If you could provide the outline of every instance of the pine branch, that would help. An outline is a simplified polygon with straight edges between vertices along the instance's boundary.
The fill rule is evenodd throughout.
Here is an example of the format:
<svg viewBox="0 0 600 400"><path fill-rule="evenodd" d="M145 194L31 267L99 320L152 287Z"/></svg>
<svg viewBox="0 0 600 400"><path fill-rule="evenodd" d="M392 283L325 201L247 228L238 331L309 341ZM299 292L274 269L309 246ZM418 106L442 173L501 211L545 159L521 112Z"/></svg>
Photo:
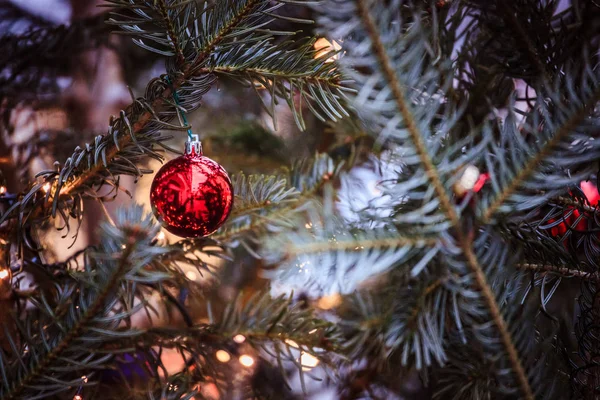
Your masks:
<svg viewBox="0 0 600 400"><path fill-rule="evenodd" d="M326 183L331 181L339 174L342 164L334 164L333 160L326 154L320 154L311 159L306 159L296 163L283 179L277 181L274 177L252 176L246 178L242 175L234 178L234 192L237 197L229 220L210 238L225 243L240 240L243 244L245 238L256 237L271 229L275 230L279 227L293 227L298 221L298 217L310 206L310 202Z"/></svg>
<svg viewBox="0 0 600 400"><path fill-rule="evenodd" d="M600 282L600 274L596 272L589 272L578 270L573 269L566 267L562 267L554 265L546 264L542 264L523 263L514 265L516 268L528 271L532 271L538 273L551 273L560 276L569 278L573 277L588 281L593 281Z"/></svg>
<svg viewBox="0 0 600 400"><path fill-rule="evenodd" d="M327 120L321 113L333 121L349 115L344 108L343 91L351 91L343 85L344 81L335 63L328 60L332 53L318 55L320 51L313 49L314 39L304 43L286 42L274 45L271 40L266 39L250 45L238 45L210 60L206 71L219 74L225 74L255 88L258 84L275 98L282 98L289 104L297 124L301 129L305 129L302 106L308 107L322 122ZM264 108L273 118L276 124L275 103L272 99L270 104L265 104L261 97Z"/></svg>
<svg viewBox="0 0 600 400"><path fill-rule="evenodd" d="M600 89L596 72L585 66L581 74L574 70L574 66L565 76L565 82L558 82L554 87L539 93L535 108L528 113L523 128L517 125L513 110L505 121L500 142L496 144L491 144L486 161L494 189L492 193L484 192L478 212L483 223L488 224L493 222L503 214L530 209L542 204L549 199L563 194L567 188L589 178L594 172L588 162L596 159L600 151L588 135L582 133L589 125L597 120L593 107L600 99ZM523 197L524 187L529 192L526 200L519 198L518 205L514 197L518 194ZM588 57L584 57L584 66L591 61ZM532 141L528 140L525 134L536 138ZM562 87L566 87L567 95L563 94ZM574 82L571 74L576 77Z"/></svg>
<svg viewBox="0 0 600 400"><path fill-rule="evenodd" d="M405 99L399 82L378 32L376 25L370 13L367 0L357 0L356 2L359 14L372 43L375 54L379 61L384 75L389 83L397 105L407 126L411 139L422 162L426 173L430 180L439 198L441 206L453 226L458 226L460 221L454 207L431 159L424 143L410 112L407 107ZM475 280L485 299L494 323L498 328L500 336L509 356L525 398L530 399L534 398L527 376L521 363L516 349L496 301L495 296L475 255L472 249L473 243L463 236L459 240L461 248L475 277Z"/></svg>
<svg viewBox="0 0 600 400"><path fill-rule="evenodd" d="M158 226L151 222L150 216L142 217L140 206L129 212L121 212L115 226L105 224L101 250L87 255L84 270L71 271L71 276L56 280L52 290L41 291L40 295L29 299L34 309L16 317L14 321L20 328L20 334L16 337L6 331L7 337L13 344L13 355L7 362L5 353L0 355L0 371L2 375L12 377L8 381L4 380L0 386L0 399L39 398L50 396L68 390L81 383L81 376L105 365L114 355L104 353L101 346L109 341L137 335L134 330L117 330L118 325L130 326L130 316L148 306L139 285L150 281L160 285L170 276L162 271L148 269L154 258L162 256L166 250L152 246L151 239L158 231ZM87 343L87 347L82 347L79 342ZM82 371L82 364L88 369ZM21 353L25 345L27 350Z"/></svg>
<svg viewBox="0 0 600 400"><path fill-rule="evenodd" d="M226 45L239 44L240 40L231 42L233 36L239 38L240 30L249 31L258 27L265 18L264 11L268 9L269 2L264 0L249 0L236 3L235 7L229 8L221 3L217 8L205 11L202 18L212 21L209 25L215 31L205 31L210 28L205 25L203 34L195 38L199 46L185 59L193 59L172 72L171 85L167 85L162 79L154 79L146 88L147 97L135 100L133 104L120 113L120 117L111 121L108 135L97 139L94 146L86 146L85 150L76 149L73 155L58 172L45 172L40 175L45 182L35 184L23 198L2 215L2 221L14 217L17 212L21 215L21 225L34 216L38 218L45 208L38 206L52 198L52 217L59 212L67 222L69 214L81 216L81 198L94 196L101 186L107 183L116 187L117 181L112 174L127 173L137 176L144 172L134 166L130 158L140 157L149 151L154 140L157 144L164 139L155 132L162 128L174 128L166 122L176 114L171 98L174 91L179 91L182 106L189 110L197 107L201 97L210 87L214 80L213 74L202 74L203 67L217 49ZM51 190L44 194L42 189L47 183L51 184ZM189 21L187 16L179 29L184 28ZM143 2L141 12L147 7L155 7ZM150 152L150 157L161 159L158 154ZM132 154L122 149L132 150L139 149ZM132 21L125 21L120 24L125 26ZM143 146L139 143L150 138ZM34 205L38 205L31 215ZM98 162L101 153L102 163ZM277 3L277 8L284 3ZM133 5L127 1L128 7Z"/></svg>
<svg viewBox="0 0 600 400"><path fill-rule="evenodd" d="M412 104L407 99L394 66L392 59L386 48L398 33L396 29L390 31L388 27L391 12L381 10L382 18L378 25L372 15L372 4L366 0L355 0L356 12L368 38L378 66L386 84L381 84L380 88L381 92L375 92L373 85L363 90L370 90L376 93L390 93L401 117L392 116L387 123L378 122L385 132L392 123L398 124L401 120L406 129L406 140L401 141L403 145L408 141L412 146L409 162L421 168L435 194L435 199L451 227L459 227L461 221L454 205L450 199L450 192L442 182L441 174L448 176L446 171L440 172L439 165L447 168L453 163L451 150L446 151L444 162L434 163L424 140L425 137L438 141L429 132L425 133L419 126L426 127L436 118L435 109L422 111L420 119L416 119ZM523 396L528 399L534 398L528 378L519 356L517 349L490 284L487 280L485 272L473 250L473 240L459 230L456 234L459 247L474 278L473 283L481 295L492 321L496 327L501 341ZM410 71L412 75L407 73L406 77L414 77L417 72L426 77L432 77L431 69L419 70L422 64L418 61L414 62L415 67L407 62L397 60L397 64ZM411 27L406 33L407 41L419 35L420 28L416 27L421 17L415 15ZM435 90L434 81L423 78L423 89L417 87L429 95ZM423 210L417 210L409 221L423 221ZM417 185L412 181L417 181L421 184L425 183L417 174L405 187L412 188ZM422 58L416 54L406 54L405 58L413 60ZM388 35L385 43L379 31L381 26ZM451 122L443 127L444 131L455 119L455 115L445 116ZM477 157L475 148L469 148L471 157ZM428 47L428 42L422 42L419 52ZM414 82L405 82L404 87L415 87ZM369 95L360 92L358 97L363 99ZM394 55L397 59L400 51L394 49ZM373 94L374 104L380 99ZM433 107L439 107L439 103L432 103ZM463 144L457 144L455 148L462 148ZM431 144L436 150L440 147ZM424 258L422 262L426 263L428 259ZM347 13L348 6L344 4Z"/></svg>
<svg viewBox="0 0 600 400"><path fill-rule="evenodd" d="M347 241L346 240L340 241L336 240L329 242L313 242L300 245L296 245L292 244L287 247L284 252L287 258L292 258L315 253L336 252L363 252L373 250L394 249L406 247L432 247L437 244L437 240L429 238L409 237L394 236L389 238L369 239L361 239L357 238Z"/></svg>
<svg viewBox="0 0 600 400"><path fill-rule="evenodd" d="M357 0L356 3L358 13L360 17L371 42L371 46L380 65L383 74L389 83L390 89L407 128L410 139L415 147L416 152L421 161L426 174L434 188L439 199L442 208L451 222L453 226L458 225L459 218L443 184L426 146L423 140L423 136L416 124L412 114L407 105L407 100L404 95L402 88L380 36L375 22L369 11L370 6L368 0Z"/></svg>
<svg viewBox="0 0 600 400"><path fill-rule="evenodd" d="M114 273L105 286L102 287L94 300L78 321L67 331L65 336L47 353L40 359L38 359L34 368L27 374L14 383L10 390L1 396L0 399L5 400L18 399L24 389L40 376L44 374L49 365L65 351L82 332L92 319L96 317L98 313L105 305L105 299L113 290L118 281L129 266L127 260L132 251L131 248L135 243L130 243L129 248L126 248L119 260L118 264L114 271Z"/></svg>

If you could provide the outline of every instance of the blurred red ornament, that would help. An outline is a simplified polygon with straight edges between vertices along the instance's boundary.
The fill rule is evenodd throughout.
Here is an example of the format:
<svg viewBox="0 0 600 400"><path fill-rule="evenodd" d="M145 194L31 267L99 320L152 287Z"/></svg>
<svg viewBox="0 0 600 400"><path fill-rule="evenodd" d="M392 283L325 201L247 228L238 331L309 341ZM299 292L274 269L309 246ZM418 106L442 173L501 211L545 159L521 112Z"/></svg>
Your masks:
<svg viewBox="0 0 600 400"><path fill-rule="evenodd" d="M203 156L201 146L199 141L186 142L186 154L168 162L157 172L152 184L150 198L152 208L157 218L168 231L178 236L185 237L197 237L206 236L214 232L224 223L231 211L233 203L233 189L229 176L222 166L209 158Z"/></svg>
<svg viewBox="0 0 600 400"><path fill-rule="evenodd" d="M562 222L552 227L550 230L551 235L558 238L562 237L569 231L576 233L586 232L587 228L587 219L593 218L588 212L584 212L584 217L581 217L582 213L576 208L571 206L566 208L562 221ZM592 207L596 207L600 199L600 195L597 186L593 182L587 181L581 181L580 186L588 202ZM547 222L552 223L557 222L557 219L551 219ZM567 246L566 241L563 245Z"/></svg>

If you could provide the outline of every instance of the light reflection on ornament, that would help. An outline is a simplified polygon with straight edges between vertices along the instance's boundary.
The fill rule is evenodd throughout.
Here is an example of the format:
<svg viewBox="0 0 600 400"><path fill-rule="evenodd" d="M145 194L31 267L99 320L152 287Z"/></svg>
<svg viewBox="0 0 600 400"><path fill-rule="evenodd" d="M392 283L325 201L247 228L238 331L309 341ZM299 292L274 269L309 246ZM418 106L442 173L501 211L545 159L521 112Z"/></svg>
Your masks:
<svg viewBox="0 0 600 400"><path fill-rule="evenodd" d="M242 365L246 367L250 367L254 364L254 360L251 356L247 355L243 355L239 357L239 361Z"/></svg>

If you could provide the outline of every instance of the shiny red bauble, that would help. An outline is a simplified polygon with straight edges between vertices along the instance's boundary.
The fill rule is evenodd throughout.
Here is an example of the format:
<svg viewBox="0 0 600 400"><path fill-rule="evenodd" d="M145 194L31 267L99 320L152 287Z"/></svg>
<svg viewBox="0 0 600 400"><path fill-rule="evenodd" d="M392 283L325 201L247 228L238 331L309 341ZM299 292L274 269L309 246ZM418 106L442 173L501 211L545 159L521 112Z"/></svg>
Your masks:
<svg viewBox="0 0 600 400"><path fill-rule="evenodd" d="M218 229L226 220L231 211L233 203L233 189L229 176L222 166L209 158L203 156L199 144L195 147L187 145L186 154L168 162L157 172L151 187L150 200L154 213L166 230L178 236L185 237L199 237L209 235Z"/></svg>

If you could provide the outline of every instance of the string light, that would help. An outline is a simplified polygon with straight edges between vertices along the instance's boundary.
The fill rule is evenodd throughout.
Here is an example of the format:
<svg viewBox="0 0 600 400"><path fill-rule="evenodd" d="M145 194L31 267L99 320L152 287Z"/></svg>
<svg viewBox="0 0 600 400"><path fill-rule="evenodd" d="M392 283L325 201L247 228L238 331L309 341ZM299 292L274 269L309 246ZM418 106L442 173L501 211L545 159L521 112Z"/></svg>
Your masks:
<svg viewBox="0 0 600 400"><path fill-rule="evenodd" d="M7 192L7 188L4 186L0 186L0 195L2 195L6 193Z"/></svg>
<svg viewBox="0 0 600 400"><path fill-rule="evenodd" d="M50 182L46 182L42 187L43 191L46 193L50 190L51 186Z"/></svg>
<svg viewBox="0 0 600 400"><path fill-rule="evenodd" d="M314 58L318 58L332 51L338 51L342 48L340 44L334 40L330 41L325 38L319 38L314 44L314 48L316 51ZM325 62L330 63L340 58L340 53L336 53L328 58Z"/></svg>
<svg viewBox="0 0 600 400"><path fill-rule="evenodd" d="M254 360L251 356L247 355L243 355L239 357L239 361L242 365L246 367L250 367L254 364Z"/></svg>
<svg viewBox="0 0 600 400"><path fill-rule="evenodd" d="M73 399L74 400L83 400L83 397L80 395L78 394L74 396Z"/></svg>
<svg viewBox="0 0 600 400"><path fill-rule="evenodd" d="M4 279L8 278L9 274L9 271L7 269L4 269L0 270L0 279Z"/></svg>
<svg viewBox="0 0 600 400"><path fill-rule="evenodd" d="M189 270L191 271L187 271L185 274L188 280L192 281L196 281L197 279L197 274L193 271Z"/></svg>
<svg viewBox="0 0 600 400"><path fill-rule="evenodd" d="M231 358L230 354L226 351L222 350L218 350L215 355L218 361L225 363L229 362Z"/></svg>
<svg viewBox="0 0 600 400"><path fill-rule="evenodd" d="M317 306L322 309L325 310L329 310L336 307L340 305L342 301L342 298L340 294L336 293L331 295L321 297L317 302Z"/></svg>
<svg viewBox="0 0 600 400"><path fill-rule="evenodd" d="M81 377L82 381L85 383L89 382L88 381L87 375L86 377L85 375Z"/></svg>
<svg viewBox="0 0 600 400"><path fill-rule="evenodd" d="M244 342L246 340L245 336L239 334L235 336L234 335L233 339L236 343L240 344Z"/></svg>
<svg viewBox="0 0 600 400"><path fill-rule="evenodd" d="M312 355L308 353L302 352L300 359L300 363L302 366L303 371L308 371L314 368L319 364L319 360L315 357Z"/></svg>
<svg viewBox="0 0 600 400"><path fill-rule="evenodd" d="M465 169L460 179L455 183L454 187L454 191L457 196L461 196L473 189L478 180L480 175L480 171L477 167L473 165L468 165Z"/></svg>

